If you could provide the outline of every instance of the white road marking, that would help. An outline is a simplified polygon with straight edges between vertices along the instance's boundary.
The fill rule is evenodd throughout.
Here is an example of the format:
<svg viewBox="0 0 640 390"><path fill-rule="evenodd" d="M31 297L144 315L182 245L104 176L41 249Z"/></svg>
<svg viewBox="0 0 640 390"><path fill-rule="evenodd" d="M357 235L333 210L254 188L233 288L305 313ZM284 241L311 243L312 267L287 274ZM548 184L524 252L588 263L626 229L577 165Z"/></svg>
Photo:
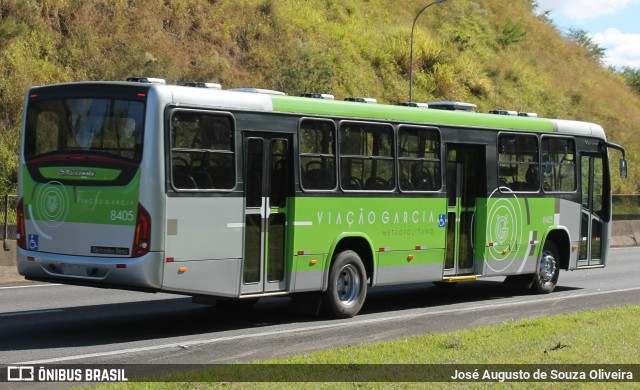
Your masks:
<svg viewBox="0 0 640 390"><path fill-rule="evenodd" d="M36 284L34 285L28 285L14 286L0 287L0 290L9 289L31 288L40 287L62 286L64 285L62 284Z"/></svg>
<svg viewBox="0 0 640 390"><path fill-rule="evenodd" d="M232 341L274 336L283 336L291 334L334 328L342 328L366 325L397 320L402 321L422 317L433 316L470 311L475 311L516 306L527 304L534 304L538 305L542 302L549 302L600 295L634 291L640 290L640 286L631 288L554 296L542 298L536 295L535 299L482 305L462 308L405 314L389 317L355 320L342 320L341 322L303 327L294 329L283 329L242 335L219 337L215 338L165 344L153 346L125 349L121 350L77 355L17 363L15 365L29 365L54 363L66 361L119 355L174 348L180 348Z"/></svg>

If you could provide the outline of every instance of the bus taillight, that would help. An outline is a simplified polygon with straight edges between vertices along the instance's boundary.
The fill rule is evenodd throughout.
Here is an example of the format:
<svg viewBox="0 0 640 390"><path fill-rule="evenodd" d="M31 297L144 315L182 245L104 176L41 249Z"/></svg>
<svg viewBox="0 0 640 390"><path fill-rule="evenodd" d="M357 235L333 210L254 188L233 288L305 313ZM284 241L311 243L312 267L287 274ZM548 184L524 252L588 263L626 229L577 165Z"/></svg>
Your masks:
<svg viewBox="0 0 640 390"><path fill-rule="evenodd" d="M149 252L150 248L151 220L150 214L147 211L143 206L139 204L138 209L132 252L131 257L139 257L144 255Z"/></svg>
<svg viewBox="0 0 640 390"><path fill-rule="evenodd" d="M20 198L17 205L16 225L17 231L16 237L18 246L23 249L27 249L25 229L24 212L23 198Z"/></svg>

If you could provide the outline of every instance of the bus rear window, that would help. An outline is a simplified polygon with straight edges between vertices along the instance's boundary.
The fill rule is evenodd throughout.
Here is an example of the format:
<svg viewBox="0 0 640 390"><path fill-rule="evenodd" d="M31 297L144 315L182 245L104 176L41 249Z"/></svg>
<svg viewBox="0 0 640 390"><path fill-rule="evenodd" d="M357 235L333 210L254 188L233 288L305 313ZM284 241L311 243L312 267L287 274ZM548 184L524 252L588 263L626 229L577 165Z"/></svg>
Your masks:
<svg viewBox="0 0 640 390"><path fill-rule="evenodd" d="M96 152L138 161L141 159L143 131L144 103L140 101L121 100L105 98L99 99L80 98L76 99L66 99L35 101L30 102L28 106L25 141L25 158L28 159L50 153Z"/></svg>

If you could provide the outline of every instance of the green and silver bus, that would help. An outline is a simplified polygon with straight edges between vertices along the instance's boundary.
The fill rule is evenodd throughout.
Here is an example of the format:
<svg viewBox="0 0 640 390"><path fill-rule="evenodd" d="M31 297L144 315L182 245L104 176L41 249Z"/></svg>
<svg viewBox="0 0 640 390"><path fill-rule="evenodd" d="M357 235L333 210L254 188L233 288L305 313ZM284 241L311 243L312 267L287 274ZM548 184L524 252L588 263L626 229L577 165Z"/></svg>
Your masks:
<svg viewBox="0 0 640 390"><path fill-rule="evenodd" d="M561 269L573 270L606 266L611 224L611 184L608 148L624 149L607 141L602 126L583 122L441 110L139 82L83 82L34 87L27 93L20 156L18 223L18 271L29 280L190 295L198 301L250 302L265 296L292 296L335 317L352 317L360 311L370 287L430 282L446 284L500 275L521 283L542 294L553 291ZM619 163L626 173L625 154Z"/></svg>

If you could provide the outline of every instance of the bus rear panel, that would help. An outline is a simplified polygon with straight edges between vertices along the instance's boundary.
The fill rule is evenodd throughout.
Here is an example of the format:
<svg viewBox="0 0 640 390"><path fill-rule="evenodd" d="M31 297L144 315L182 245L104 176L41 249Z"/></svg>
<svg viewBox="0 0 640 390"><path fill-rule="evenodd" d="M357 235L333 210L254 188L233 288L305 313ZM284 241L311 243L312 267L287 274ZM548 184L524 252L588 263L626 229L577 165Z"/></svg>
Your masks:
<svg viewBox="0 0 640 390"><path fill-rule="evenodd" d="M151 252L151 216L140 201L146 104L148 88L136 86L126 88L97 84L88 89L74 85L34 88L28 94L24 128L19 210L19 245L18 268L20 273L30 279L49 280L57 279L86 284L121 285L133 288L159 288L161 262Z"/></svg>

